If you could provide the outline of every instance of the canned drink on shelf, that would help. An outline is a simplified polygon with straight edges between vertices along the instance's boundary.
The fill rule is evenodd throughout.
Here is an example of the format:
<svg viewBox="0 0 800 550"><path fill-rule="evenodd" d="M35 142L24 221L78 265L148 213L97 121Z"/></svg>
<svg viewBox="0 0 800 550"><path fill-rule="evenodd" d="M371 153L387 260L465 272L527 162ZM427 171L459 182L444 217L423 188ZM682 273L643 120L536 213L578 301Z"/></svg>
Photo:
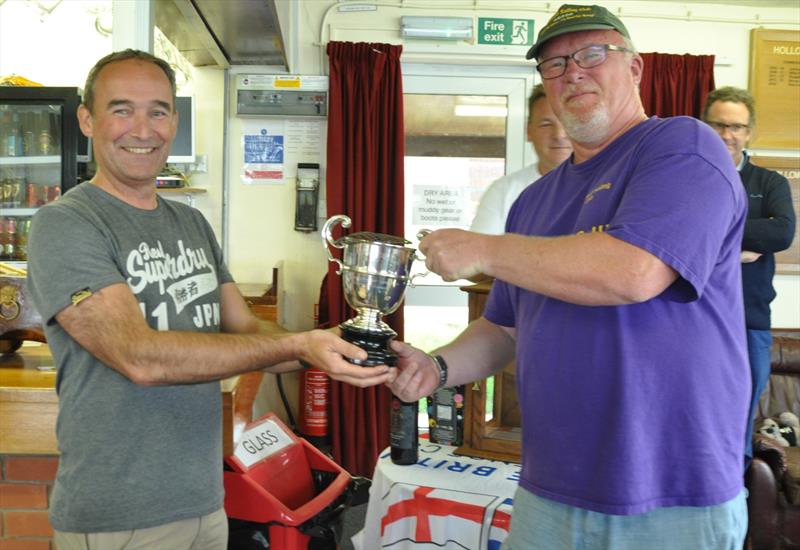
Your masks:
<svg viewBox="0 0 800 550"><path fill-rule="evenodd" d="M51 155L56 155L60 154L60 134L61 122L60 115L52 112L49 115L49 130L51 142Z"/></svg>
<svg viewBox="0 0 800 550"><path fill-rule="evenodd" d="M10 179L5 179L2 183L0 190L0 204L4 207L11 207L13 199L14 193L14 182Z"/></svg>
<svg viewBox="0 0 800 550"><path fill-rule="evenodd" d="M11 191L11 196L9 202L9 206L14 207L18 207L22 206L23 200L23 194L25 191L25 179L20 177L21 178L14 178L11 182L12 186Z"/></svg>
<svg viewBox="0 0 800 550"><path fill-rule="evenodd" d="M59 185L55 185L49 187L47 195L47 202L51 202L57 200L61 195L61 188Z"/></svg>
<svg viewBox="0 0 800 550"><path fill-rule="evenodd" d="M38 151L36 141L36 137L34 133L31 129L26 129L23 134L23 154L26 156L34 156Z"/></svg>
<svg viewBox="0 0 800 550"><path fill-rule="evenodd" d="M30 228L31 220L27 218L25 219L21 219L17 222L16 233L16 240L15 259L22 261L27 261L27 250L28 236Z"/></svg>
<svg viewBox="0 0 800 550"><path fill-rule="evenodd" d="M53 140L49 123L49 119L46 113L40 113L37 118L37 124L39 132L38 135L38 150L40 155L49 155L53 154Z"/></svg>
<svg viewBox="0 0 800 550"><path fill-rule="evenodd" d="M13 259L15 256L16 232L16 218L8 218L6 222L5 235L5 244L3 252L3 257L7 259Z"/></svg>
<svg viewBox="0 0 800 550"><path fill-rule="evenodd" d="M0 216L0 259L5 259L5 246L10 236L7 231L7 222L8 218Z"/></svg>
<svg viewBox="0 0 800 550"><path fill-rule="evenodd" d="M38 147L36 142L37 138L34 129L35 116L33 112L28 111L23 113L21 119L22 152L23 156L33 156L37 154Z"/></svg>
<svg viewBox="0 0 800 550"><path fill-rule="evenodd" d="M26 206L29 208L33 208L38 206L38 192L37 185L34 183L28 183L26 187Z"/></svg>

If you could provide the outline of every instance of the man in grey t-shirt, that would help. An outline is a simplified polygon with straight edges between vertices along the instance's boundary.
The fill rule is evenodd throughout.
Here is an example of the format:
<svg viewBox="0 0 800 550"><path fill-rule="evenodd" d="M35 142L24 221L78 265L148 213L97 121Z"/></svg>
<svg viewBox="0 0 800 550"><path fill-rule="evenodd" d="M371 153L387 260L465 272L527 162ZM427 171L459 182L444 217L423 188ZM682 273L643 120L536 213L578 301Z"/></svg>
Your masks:
<svg viewBox="0 0 800 550"><path fill-rule="evenodd" d="M210 226L196 210L157 197L154 179L163 167L177 128L174 73L166 62L141 51L128 50L103 57L89 73L78 115L81 130L92 138L98 171L94 179L75 188L58 201L41 209L34 218L29 239L29 286L34 303L45 321L45 331L57 365L59 467L51 499L50 517L58 548L226 548L227 524L223 508L220 378L273 366L272 372L298 367L298 359L326 371L332 378L362 386L383 383L394 377L386 366L366 369L348 363L346 357L366 359L366 352L329 332L317 330L276 336L252 315L229 274Z"/></svg>

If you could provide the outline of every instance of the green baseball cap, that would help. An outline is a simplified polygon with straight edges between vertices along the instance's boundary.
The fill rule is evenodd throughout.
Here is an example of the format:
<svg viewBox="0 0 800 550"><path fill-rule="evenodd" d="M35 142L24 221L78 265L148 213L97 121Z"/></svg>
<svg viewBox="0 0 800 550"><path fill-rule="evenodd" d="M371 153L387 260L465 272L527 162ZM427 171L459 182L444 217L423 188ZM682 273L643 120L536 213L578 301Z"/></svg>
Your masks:
<svg viewBox="0 0 800 550"><path fill-rule="evenodd" d="M603 30L610 29L615 30L627 38L630 38L628 31L621 21L604 7L596 5L581 5L563 4L548 22L540 31L536 42L527 52L526 59L531 59L537 56L544 43L553 38L568 33L587 30Z"/></svg>

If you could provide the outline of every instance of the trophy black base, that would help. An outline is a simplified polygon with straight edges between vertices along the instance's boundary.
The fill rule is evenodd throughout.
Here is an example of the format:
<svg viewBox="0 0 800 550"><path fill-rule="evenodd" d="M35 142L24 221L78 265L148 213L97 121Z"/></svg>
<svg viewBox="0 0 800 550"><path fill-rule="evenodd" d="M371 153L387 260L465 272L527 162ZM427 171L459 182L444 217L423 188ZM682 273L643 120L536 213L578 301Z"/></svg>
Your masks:
<svg viewBox="0 0 800 550"><path fill-rule="evenodd" d="M398 359L398 355L389 348L389 343L397 335L393 333L378 333L361 331L349 326L339 325L342 332L343 339L350 342L366 351L368 355L367 360L360 360L349 358L347 360L354 364L366 367L371 367L385 364L386 365L392 367L396 366Z"/></svg>

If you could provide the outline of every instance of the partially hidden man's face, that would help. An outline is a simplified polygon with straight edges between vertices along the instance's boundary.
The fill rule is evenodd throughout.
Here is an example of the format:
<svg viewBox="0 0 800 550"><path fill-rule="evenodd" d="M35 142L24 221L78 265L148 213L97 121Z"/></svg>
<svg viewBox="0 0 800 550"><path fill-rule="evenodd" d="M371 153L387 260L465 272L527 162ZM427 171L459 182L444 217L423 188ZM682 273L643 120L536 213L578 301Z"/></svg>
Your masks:
<svg viewBox="0 0 800 550"><path fill-rule="evenodd" d="M91 137L98 167L98 176L106 178L113 183L134 187L152 184L165 165L171 145L177 131L178 117L174 109L172 90L169 80L160 67L150 62L136 59L128 59L109 64L101 69L95 82L93 113L81 104L78 113L79 123L84 134Z"/></svg>
<svg viewBox="0 0 800 550"><path fill-rule="evenodd" d="M607 138L631 116L631 112L639 107L638 89L643 67L641 57L623 52L608 51L606 60L600 65L587 69L579 67L572 59L568 61L565 74L553 79L543 80L548 100L571 139L577 143L588 144L601 142ZM553 57L569 55L587 46L610 44L626 48L625 40L618 32L611 30L591 30L570 33L553 38L545 44L539 58L540 62Z"/></svg>
<svg viewBox="0 0 800 550"><path fill-rule="evenodd" d="M534 103L527 127L527 138L533 145L539 160L539 167L544 173L556 167L569 157L572 152L572 145L562 126L545 97L541 97Z"/></svg>
<svg viewBox="0 0 800 550"><path fill-rule="evenodd" d="M735 164L740 164L742 157L742 153L751 136L750 123L750 115L746 105L742 103L725 101L716 101L709 106L705 121L718 133L725 144Z"/></svg>

